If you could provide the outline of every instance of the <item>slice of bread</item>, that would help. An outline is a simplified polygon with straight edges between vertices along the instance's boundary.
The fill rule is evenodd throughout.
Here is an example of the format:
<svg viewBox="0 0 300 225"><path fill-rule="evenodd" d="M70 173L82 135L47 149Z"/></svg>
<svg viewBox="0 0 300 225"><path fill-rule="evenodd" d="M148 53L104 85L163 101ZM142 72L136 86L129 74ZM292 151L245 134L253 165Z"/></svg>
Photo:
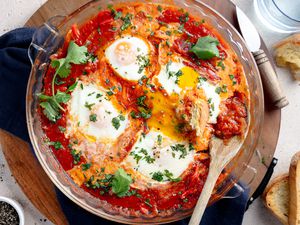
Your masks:
<svg viewBox="0 0 300 225"><path fill-rule="evenodd" d="M300 81L300 34L295 34L281 41L275 45L274 44L275 52L275 57L277 65L281 67L289 67L295 79Z"/></svg>
<svg viewBox="0 0 300 225"><path fill-rule="evenodd" d="M288 174L284 174L273 179L271 182L266 188L263 195L263 198L265 206L280 220L282 224L286 225L290 225L288 224L289 206L289 176Z"/></svg>
<svg viewBox="0 0 300 225"><path fill-rule="evenodd" d="M298 152L298 153L294 155L291 161L289 172L289 188L290 192L289 199L289 225L300 225L300 152Z"/></svg>

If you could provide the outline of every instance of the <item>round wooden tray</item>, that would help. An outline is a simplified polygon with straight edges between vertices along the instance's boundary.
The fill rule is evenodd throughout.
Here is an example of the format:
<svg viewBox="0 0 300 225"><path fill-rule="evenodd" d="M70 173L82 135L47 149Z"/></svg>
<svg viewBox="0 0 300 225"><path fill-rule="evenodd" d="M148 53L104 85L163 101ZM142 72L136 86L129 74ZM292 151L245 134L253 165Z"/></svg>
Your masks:
<svg viewBox="0 0 300 225"><path fill-rule="evenodd" d="M5 132L0 130L0 141L5 157L16 180L26 195L35 206L50 220L55 224L64 225L68 223L58 203L54 189L54 186L37 161L29 148L27 143ZM256 169L257 173L255 178L251 185L250 189L252 194L261 182L272 160L276 147L279 134L281 115L281 111L273 109L268 103L268 98L265 96L265 116L263 130L257 149L257 154L254 155L249 165ZM69 0L49 0L33 14L31 18L26 22L26 26L38 27L50 18L56 15L67 15L89 1L87 0L73 0L71 4ZM209 5L219 12L237 28L235 8L234 4L228 0L203 0L203 2ZM264 43L261 47L268 53ZM26 162L31 162L30 164Z"/></svg>

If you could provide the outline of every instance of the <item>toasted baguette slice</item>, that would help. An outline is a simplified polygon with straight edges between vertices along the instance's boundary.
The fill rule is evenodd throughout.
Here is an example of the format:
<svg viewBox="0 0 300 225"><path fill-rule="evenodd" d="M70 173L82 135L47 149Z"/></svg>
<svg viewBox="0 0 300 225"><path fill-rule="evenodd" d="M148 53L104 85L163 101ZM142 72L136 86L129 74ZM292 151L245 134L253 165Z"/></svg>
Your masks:
<svg viewBox="0 0 300 225"><path fill-rule="evenodd" d="M272 180L271 182L266 188L263 195L263 201L267 208L279 219L282 224L287 225L288 225L289 205L289 176L288 174L284 174Z"/></svg>
<svg viewBox="0 0 300 225"><path fill-rule="evenodd" d="M274 44L275 52L275 57L277 65L281 67L289 67L295 79L300 81L300 34L295 34L281 41L275 45Z"/></svg>
<svg viewBox="0 0 300 225"><path fill-rule="evenodd" d="M291 161L289 172L289 182L290 190L289 209L289 225L300 225L300 151L293 156L293 157Z"/></svg>

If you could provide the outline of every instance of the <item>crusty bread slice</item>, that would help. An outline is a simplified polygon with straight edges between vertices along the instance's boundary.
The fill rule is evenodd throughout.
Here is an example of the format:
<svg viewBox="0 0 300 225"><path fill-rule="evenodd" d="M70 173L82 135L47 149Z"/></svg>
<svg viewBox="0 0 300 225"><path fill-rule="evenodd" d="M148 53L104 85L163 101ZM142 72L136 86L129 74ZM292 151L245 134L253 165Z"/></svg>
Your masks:
<svg viewBox="0 0 300 225"><path fill-rule="evenodd" d="M281 67L289 67L295 79L300 81L300 34L295 34L279 42L275 45L274 44L275 52L275 57L277 65Z"/></svg>
<svg viewBox="0 0 300 225"><path fill-rule="evenodd" d="M267 187L264 192L263 197L264 203L269 210L280 220L282 224L286 225L290 225L288 224L289 206L289 176L288 174L284 174L273 179L269 185Z"/></svg>
<svg viewBox="0 0 300 225"><path fill-rule="evenodd" d="M289 225L300 225L300 152L298 152L298 153L294 155L291 161L289 172L289 187L290 192L289 205Z"/></svg>

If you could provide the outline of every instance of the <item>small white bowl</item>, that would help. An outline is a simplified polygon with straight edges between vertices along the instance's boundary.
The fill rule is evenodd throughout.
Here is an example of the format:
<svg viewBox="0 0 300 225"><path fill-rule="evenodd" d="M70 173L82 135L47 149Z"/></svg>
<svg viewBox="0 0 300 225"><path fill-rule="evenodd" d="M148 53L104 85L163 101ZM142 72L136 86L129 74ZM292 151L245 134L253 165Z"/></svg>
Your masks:
<svg viewBox="0 0 300 225"><path fill-rule="evenodd" d="M24 225L25 221L23 209L20 204L16 201L10 198L4 197L5 196L0 196L0 201L1 201L5 202L9 204L17 211L19 218L19 225Z"/></svg>

